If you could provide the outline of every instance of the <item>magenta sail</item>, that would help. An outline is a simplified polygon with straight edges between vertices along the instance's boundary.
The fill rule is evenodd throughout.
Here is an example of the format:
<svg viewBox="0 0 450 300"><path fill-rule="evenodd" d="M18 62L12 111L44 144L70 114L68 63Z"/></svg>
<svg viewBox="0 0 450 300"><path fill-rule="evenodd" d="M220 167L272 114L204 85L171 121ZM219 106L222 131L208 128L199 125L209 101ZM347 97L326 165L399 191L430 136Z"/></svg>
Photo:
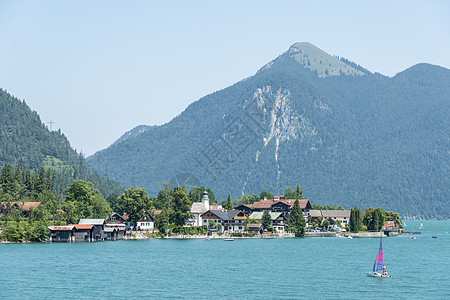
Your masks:
<svg viewBox="0 0 450 300"><path fill-rule="evenodd" d="M383 267L383 258L382 241L382 237L380 237L380 242L379 251L375 260L373 268L373 272L377 271L381 271Z"/></svg>

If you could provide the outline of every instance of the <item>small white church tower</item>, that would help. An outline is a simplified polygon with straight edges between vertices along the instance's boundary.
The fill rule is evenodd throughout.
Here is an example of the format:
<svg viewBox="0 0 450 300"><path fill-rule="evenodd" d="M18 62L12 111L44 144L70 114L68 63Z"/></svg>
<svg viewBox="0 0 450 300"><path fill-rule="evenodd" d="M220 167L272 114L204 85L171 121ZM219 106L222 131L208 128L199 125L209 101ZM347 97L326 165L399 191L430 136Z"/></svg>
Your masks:
<svg viewBox="0 0 450 300"><path fill-rule="evenodd" d="M208 192L205 190L203 194L202 200L202 204L205 206L206 211L209 210L210 206L209 208L209 201Z"/></svg>
<svg viewBox="0 0 450 300"><path fill-rule="evenodd" d="M202 220L201 215L206 212L210 209L208 193L207 191L204 191L203 196L201 202L195 202L192 204L190 212L192 213L194 218L189 220L191 225L196 226L202 226Z"/></svg>

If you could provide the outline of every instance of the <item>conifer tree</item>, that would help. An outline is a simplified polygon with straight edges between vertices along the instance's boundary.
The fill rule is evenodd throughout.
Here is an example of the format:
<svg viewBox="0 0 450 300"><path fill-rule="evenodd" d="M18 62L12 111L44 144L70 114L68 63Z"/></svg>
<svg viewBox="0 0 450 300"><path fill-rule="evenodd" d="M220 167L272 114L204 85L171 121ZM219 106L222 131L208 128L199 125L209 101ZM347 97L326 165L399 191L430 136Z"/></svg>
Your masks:
<svg viewBox="0 0 450 300"><path fill-rule="evenodd" d="M295 190L296 195L296 199L304 199L302 192L303 194L303 192L301 188L300 189L300 184L297 184L296 187L296 192Z"/></svg>
<svg viewBox="0 0 450 300"><path fill-rule="evenodd" d="M223 202L222 205L223 208L228 210L232 210L233 208L232 201L231 203L231 198L230 194L229 194L226 201Z"/></svg>
<svg viewBox="0 0 450 300"><path fill-rule="evenodd" d="M272 221L271 218L270 214L268 210L264 210L262 218L262 224L264 228L270 231Z"/></svg>
<svg viewBox="0 0 450 300"><path fill-rule="evenodd" d="M362 220L361 213L360 209L355 206L354 209L351 209L350 219L349 223L351 232L359 232L362 228Z"/></svg>
<svg viewBox="0 0 450 300"><path fill-rule="evenodd" d="M289 230L294 233L296 237L303 237L305 233L305 230L306 222L303 216L298 200L297 199L294 203L288 222Z"/></svg>

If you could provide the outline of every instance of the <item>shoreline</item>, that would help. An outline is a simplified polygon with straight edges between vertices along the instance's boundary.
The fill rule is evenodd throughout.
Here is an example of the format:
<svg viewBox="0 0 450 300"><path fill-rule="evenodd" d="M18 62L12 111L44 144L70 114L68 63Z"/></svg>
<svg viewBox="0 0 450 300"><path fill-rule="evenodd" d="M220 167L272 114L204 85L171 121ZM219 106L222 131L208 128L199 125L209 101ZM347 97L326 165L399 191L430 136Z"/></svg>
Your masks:
<svg viewBox="0 0 450 300"><path fill-rule="evenodd" d="M210 236L206 235L172 235L164 237L156 236L143 231L144 232L132 232L136 236L126 235L121 240L127 241L132 240L163 239L204 239L208 236L211 240L230 239L274 239L295 238L293 233L272 234L268 234L249 236L233 236L229 234L215 235ZM302 238L351 238L373 238L380 237L380 232L366 232L350 233L328 232L305 232L305 236ZM0 244L12 244L35 243L53 243L49 241L41 242L26 241L20 242L0 241ZM381 237L397 236L403 233L400 233L391 235L387 235L383 233ZM80 244L85 242L76 242ZM52 242L56 244L60 242ZM402 234L408 234L407 232Z"/></svg>

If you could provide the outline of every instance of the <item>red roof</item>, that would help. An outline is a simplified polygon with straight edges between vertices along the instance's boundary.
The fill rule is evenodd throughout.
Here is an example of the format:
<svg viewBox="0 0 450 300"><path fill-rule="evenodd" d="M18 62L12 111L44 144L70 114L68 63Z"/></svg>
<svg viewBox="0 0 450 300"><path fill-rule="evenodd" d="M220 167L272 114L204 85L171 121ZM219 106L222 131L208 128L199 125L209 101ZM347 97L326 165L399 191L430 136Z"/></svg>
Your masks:
<svg viewBox="0 0 450 300"><path fill-rule="evenodd" d="M246 206L252 209L265 209L269 210L272 206L280 202L285 204L292 208L296 200L297 199L281 199L277 200L273 199L264 199L257 202L252 203L254 204L246 205ZM298 199L300 208L305 209L309 202L309 200L307 199Z"/></svg>
<svg viewBox="0 0 450 300"><path fill-rule="evenodd" d="M386 221L384 225L382 226L386 228L391 227L396 227L395 224L395 222L393 221Z"/></svg>
<svg viewBox="0 0 450 300"><path fill-rule="evenodd" d="M48 228L52 231L69 231L73 230L74 226L75 225L69 225L65 226L48 226Z"/></svg>
<svg viewBox="0 0 450 300"><path fill-rule="evenodd" d="M32 208L35 209L42 203L40 202L10 202L10 206L15 205L19 207L24 210L28 211ZM3 209L6 208L7 202L2 202L1 205Z"/></svg>
<svg viewBox="0 0 450 300"><path fill-rule="evenodd" d="M29 211L31 208L35 209L42 203L40 202L24 202L22 206L22 209Z"/></svg>
<svg viewBox="0 0 450 300"><path fill-rule="evenodd" d="M80 230L87 229L91 229L95 226L91 224L69 224L69 226L73 226L77 229Z"/></svg>

